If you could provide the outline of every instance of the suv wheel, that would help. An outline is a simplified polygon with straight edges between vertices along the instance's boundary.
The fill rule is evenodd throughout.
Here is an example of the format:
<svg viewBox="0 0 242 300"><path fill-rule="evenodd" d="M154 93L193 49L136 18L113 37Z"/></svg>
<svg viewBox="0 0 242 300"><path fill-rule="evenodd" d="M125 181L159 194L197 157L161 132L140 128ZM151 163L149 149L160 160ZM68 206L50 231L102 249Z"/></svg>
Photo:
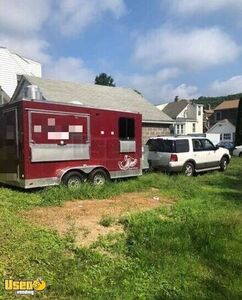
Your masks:
<svg viewBox="0 0 242 300"><path fill-rule="evenodd" d="M220 170L223 171L227 170L228 166L228 159L225 157L223 157L220 162Z"/></svg>
<svg viewBox="0 0 242 300"><path fill-rule="evenodd" d="M239 155L239 157L242 157L242 152L240 152Z"/></svg>
<svg viewBox="0 0 242 300"><path fill-rule="evenodd" d="M184 165L183 170L183 172L185 176L190 177L194 175L195 171L193 163L189 162L188 162Z"/></svg>

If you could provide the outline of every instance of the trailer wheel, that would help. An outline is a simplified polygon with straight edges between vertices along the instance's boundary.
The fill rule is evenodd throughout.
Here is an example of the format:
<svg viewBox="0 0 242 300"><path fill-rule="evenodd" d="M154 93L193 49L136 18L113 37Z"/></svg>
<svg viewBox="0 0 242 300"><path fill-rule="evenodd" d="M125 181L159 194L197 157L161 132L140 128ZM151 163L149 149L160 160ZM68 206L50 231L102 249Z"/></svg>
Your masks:
<svg viewBox="0 0 242 300"><path fill-rule="evenodd" d="M76 188L80 187L80 186L85 180L85 175L77 171L72 171L63 176L62 182L67 186L70 188Z"/></svg>
<svg viewBox="0 0 242 300"><path fill-rule="evenodd" d="M109 179L109 177L107 173L102 169L96 169L92 171L89 175L89 180L95 185L104 185Z"/></svg>

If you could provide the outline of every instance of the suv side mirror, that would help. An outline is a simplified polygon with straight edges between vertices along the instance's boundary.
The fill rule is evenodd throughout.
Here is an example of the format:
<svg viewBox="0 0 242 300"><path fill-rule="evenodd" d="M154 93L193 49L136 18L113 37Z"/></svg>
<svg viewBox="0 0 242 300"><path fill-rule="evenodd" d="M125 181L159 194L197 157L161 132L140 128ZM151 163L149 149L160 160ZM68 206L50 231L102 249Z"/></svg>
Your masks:
<svg viewBox="0 0 242 300"><path fill-rule="evenodd" d="M215 145L217 146L214 146L214 149L215 151L219 149L219 146Z"/></svg>

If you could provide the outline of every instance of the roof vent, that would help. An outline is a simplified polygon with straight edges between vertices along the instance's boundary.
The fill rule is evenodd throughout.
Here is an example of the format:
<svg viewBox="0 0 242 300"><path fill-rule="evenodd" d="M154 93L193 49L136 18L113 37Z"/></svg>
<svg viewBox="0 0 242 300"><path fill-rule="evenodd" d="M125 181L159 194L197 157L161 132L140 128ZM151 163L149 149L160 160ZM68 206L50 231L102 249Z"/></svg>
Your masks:
<svg viewBox="0 0 242 300"><path fill-rule="evenodd" d="M74 100L70 102L72 104L83 105L83 103L79 101Z"/></svg>
<svg viewBox="0 0 242 300"><path fill-rule="evenodd" d="M28 85L24 90L24 98L32 100L42 101L43 100L42 93L40 91L39 87L35 85Z"/></svg>

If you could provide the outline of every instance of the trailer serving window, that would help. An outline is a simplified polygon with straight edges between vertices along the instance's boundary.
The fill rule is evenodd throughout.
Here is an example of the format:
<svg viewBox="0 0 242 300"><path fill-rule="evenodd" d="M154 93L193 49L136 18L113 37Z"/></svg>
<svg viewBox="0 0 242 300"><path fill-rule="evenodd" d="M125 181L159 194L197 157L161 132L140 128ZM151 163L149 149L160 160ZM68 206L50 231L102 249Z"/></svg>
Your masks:
<svg viewBox="0 0 242 300"><path fill-rule="evenodd" d="M28 111L30 140L29 140L31 151L31 162L57 161L76 160L84 160L90 158L89 129L89 115L79 113L75 114L67 112L46 111L36 110L34 111Z"/></svg>
<svg viewBox="0 0 242 300"><path fill-rule="evenodd" d="M120 148L120 152L123 153L131 153L136 151L135 131L135 120L132 118L128 118L123 117L119 118L119 132Z"/></svg>
<svg viewBox="0 0 242 300"><path fill-rule="evenodd" d="M123 117L119 118L119 139L122 140L133 140L135 137L135 123L134 119L130 118L126 118Z"/></svg>

